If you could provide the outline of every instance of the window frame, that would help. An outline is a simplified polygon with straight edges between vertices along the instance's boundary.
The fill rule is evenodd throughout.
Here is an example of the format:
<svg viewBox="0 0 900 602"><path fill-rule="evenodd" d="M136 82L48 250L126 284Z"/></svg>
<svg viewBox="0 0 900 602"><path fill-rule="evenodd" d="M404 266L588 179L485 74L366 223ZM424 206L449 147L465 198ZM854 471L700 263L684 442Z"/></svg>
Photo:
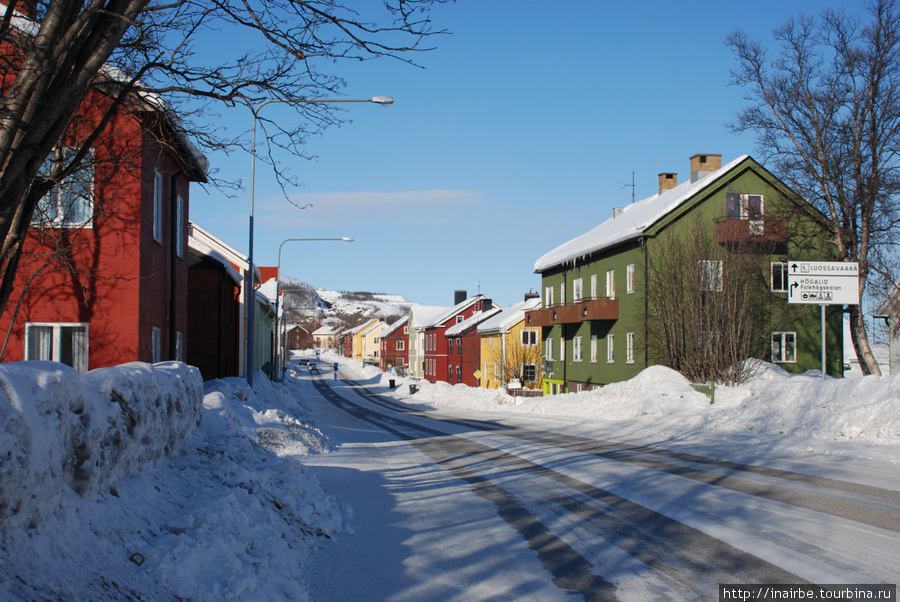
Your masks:
<svg viewBox="0 0 900 602"><path fill-rule="evenodd" d="M723 260L698 260L698 269L700 270L699 285L701 291L710 292L722 292L723 288Z"/></svg>
<svg viewBox="0 0 900 602"><path fill-rule="evenodd" d="M89 323L85 322L25 322L24 338L23 359L27 361L39 360L52 361L68 365L82 374L88 371L90 354L90 334ZM64 362L61 355L63 347L62 342L63 328L81 329L84 335L82 355L76 357L74 348L72 364ZM43 358L39 352L36 356L32 347L32 337L30 331L35 328L51 328L51 346L49 358Z"/></svg>
<svg viewBox="0 0 900 602"><path fill-rule="evenodd" d="M607 335L607 363L611 364L615 362L615 355L614 351L615 345L615 335L611 333Z"/></svg>
<svg viewBox="0 0 900 602"><path fill-rule="evenodd" d="M788 262L770 262L770 290L773 292L788 292ZM783 288L776 288L775 283L775 279L776 269L778 269L781 273Z"/></svg>
<svg viewBox="0 0 900 602"><path fill-rule="evenodd" d="M539 336L538 338L539 330L535 329L526 328L521 330L520 337L520 342L521 346L526 347L534 347L538 345Z"/></svg>
<svg viewBox="0 0 900 602"><path fill-rule="evenodd" d="M81 165L58 184L54 183L50 190L39 200L31 218L31 227L60 229L77 228L91 229L93 225L95 202L95 186L94 151L90 148ZM78 152L78 148L65 146L54 150L46 160L41 170L44 175L49 175L55 162L66 163L70 157ZM71 209L75 204L72 200L84 199L86 205L84 213L88 216L82 220L70 219ZM54 217L45 222L43 217L50 213L47 209L54 196L53 211ZM75 191L74 197L69 196Z"/></svg>
<svg viewBox="0 0 900 602"><path fill-rule="evenodd" d="M573 362L579 362L579 363L583 361L583 337L581 335L573 337Z"/></svg>
<svg viewBox="0 0 900 602"><path fill-rule="evenodd" d="M161 244L163 240L163 212L164 190L164 174L157 169L154 173L153 204L153 213L152 217L153 223L153 240Z"/></svg>
<svg viewBox="0 0 900 602"><path fill-rule="evenodd" d="M771 353L772 363L779 364L793 364L797 363L797 337L795 331L774 331L770 339L771 345L770 355ZM776 336L780 339L778 343L780 346L780 357L776 359ZM789 346L787 342L788 337L793 339ZM788 350L793 356L787 359Z"/></svg>
<svg viewBox="0 0 900 602"><path fill-rule="evenodd" d="M631 263L626 266L626 294L633 294L635 291L635 264Z"/></svg>

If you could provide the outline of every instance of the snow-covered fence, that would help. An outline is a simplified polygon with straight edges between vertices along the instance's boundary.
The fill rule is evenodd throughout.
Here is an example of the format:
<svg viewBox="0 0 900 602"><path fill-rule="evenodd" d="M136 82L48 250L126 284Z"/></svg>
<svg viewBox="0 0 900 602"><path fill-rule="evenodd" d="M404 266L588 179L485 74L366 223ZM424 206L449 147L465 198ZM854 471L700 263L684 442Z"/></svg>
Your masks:
<svg viewBox="0 0 900 602"><path fill-rule="evenodd" d="M203 395L203 381L198 369L176 362L155 364L135 363L95 370L83 375L61 363L32 361L0 364L0 525L29 524L59 505L61 496L68 487L84 497L103 491L113 491L119 480L173 452L199 424Z"/></svg>

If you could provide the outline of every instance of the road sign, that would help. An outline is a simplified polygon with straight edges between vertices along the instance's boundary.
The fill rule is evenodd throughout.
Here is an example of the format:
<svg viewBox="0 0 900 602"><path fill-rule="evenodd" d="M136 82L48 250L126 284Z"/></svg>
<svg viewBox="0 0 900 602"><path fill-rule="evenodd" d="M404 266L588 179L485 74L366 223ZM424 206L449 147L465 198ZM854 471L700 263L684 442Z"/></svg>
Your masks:
<svg viewBox="0 0 900 602"><path fill-rule="evenodd" d="M859 275L858 262L832 262L788 261L788 302L796 304L841 305L859 305Z"/></svg>

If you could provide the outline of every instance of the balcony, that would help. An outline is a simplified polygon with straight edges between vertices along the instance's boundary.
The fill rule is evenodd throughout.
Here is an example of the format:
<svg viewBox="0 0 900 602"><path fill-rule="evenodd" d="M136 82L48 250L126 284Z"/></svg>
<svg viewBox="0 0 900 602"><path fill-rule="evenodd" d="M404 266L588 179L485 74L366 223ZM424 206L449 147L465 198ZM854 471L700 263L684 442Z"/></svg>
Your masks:
<svg viewBox="0 0 900 602"><path fill-rule="evenodd" d="M767 219L760 220L738 219L729 218L717 223L717 239L719 244L730 245L753 244L777 244L786 242L788 237L786 224L784 221Z"/></svg>
<svg viewBox="0 0 900 602"><path fill-rule="evenodd" d="M596 320L617 320L619 314L618 299L594 299L592 300L583 300L572 304L555 306L526 312L525 317L526 326L535 326L548 327L557 324L568 324Z"/></svg>

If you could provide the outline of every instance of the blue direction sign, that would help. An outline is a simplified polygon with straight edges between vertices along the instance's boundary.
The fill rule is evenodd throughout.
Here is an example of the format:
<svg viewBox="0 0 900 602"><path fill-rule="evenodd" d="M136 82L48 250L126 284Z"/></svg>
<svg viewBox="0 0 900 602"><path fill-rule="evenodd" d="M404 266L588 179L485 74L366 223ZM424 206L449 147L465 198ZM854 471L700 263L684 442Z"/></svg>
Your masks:
<svg viewBox="0 0 900 602"><path fill-rule="evenodd" d="M788 261L788 302L796 304L841 305L852 305L859 304L859 273L858 262L832 262Z"/></svg>

